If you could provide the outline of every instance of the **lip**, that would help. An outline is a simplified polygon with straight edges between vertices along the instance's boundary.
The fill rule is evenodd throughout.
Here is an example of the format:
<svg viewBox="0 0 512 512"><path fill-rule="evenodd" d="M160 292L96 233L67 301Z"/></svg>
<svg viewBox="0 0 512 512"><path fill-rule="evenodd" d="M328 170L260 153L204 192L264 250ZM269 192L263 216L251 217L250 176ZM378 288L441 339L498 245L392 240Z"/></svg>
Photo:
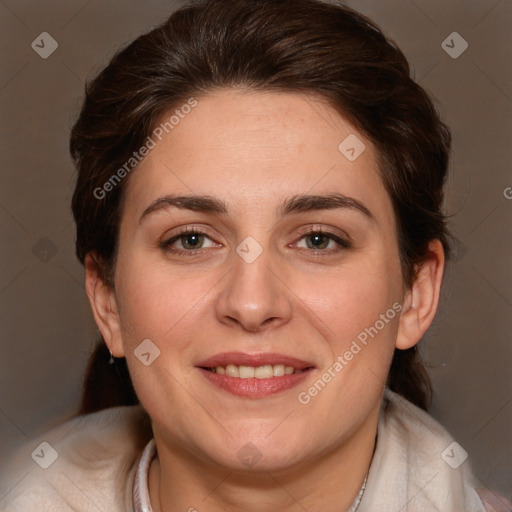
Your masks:
<svg viewBox="0 0 512 512"><path fill-rule="evenodd" d="M314 367L313 363L282 354L276 353L261 353L252 355L240 352L227 352L217 354L196 364L198 368L209 368L219 366L225 366L229 364L259 367L258 366L282 364L286 366L292 366L298 370L303 370L310 367Z"/></svg>
<svg viewBox="0 0 512 512"><path fill-rule="evenodd" d="M298 385L306 379L315 367L312 363L289 356L275 353L256 354L252 355L239 352L230 352L218 354L200 362L196 366L203 376L213 385L236 396L251 398L262 398L288 390ZM245 379L218 374L206 369L218 366L225 366L229 364L241 365L258 367L258 366L282 364L286 366L291 366L303 372L264 379L251 378Z"/></svg>
<svg viewBox="0 0 512 512"><path fill-rule="evenodd" d="M273 377L265 379L250 378L244 379L217 374L203 368L198 368L199 370L210 383L225 391L237 396L249 398L262 398L288 390L298 385L302 382L310 375L312 368L305 370L301 373L285 375L280 377Z"/></svg>

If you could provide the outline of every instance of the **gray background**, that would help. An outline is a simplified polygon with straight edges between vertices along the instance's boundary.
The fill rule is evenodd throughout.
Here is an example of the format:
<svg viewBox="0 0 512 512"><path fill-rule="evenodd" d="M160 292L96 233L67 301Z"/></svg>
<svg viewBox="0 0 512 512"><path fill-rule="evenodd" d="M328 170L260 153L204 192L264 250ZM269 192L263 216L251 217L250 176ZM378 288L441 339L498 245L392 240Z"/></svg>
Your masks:
<svg viewBox="0 0 512 512"><path fill-rule="evenodd" d="M83 371L97 333L85 296L82 269L74 258L74 226L68 209L75 176L67 148L69 129L79 110L85 80L94 77L117 49L160 22L181 2L124 0L52 1L4 0L0 2L0 32L3 38L0 74L1 151L0 158L0 228L2 249L0 257L0 454L4 455L18 444L71 416L77 408ZM469 453L477 476L487 485L512 498L512 451L511 447L512 393L510 370L512 359L512 279L511 250L512 202L503 193L512 186L511 163L512 43L511 38L512 4L511 0L360 0L347 3L376 21L400 46L410 61L417 80L431 93L454 134L454 151L446 207L453 218L450 227L458 239L456 260L447 267L441 309L422 349L436 390L432 413ZM60 46L48 59L42 59L30 46L41 32L49 32ZM440 45L455 30L470 44L461 56L453 60Z"/></svg>

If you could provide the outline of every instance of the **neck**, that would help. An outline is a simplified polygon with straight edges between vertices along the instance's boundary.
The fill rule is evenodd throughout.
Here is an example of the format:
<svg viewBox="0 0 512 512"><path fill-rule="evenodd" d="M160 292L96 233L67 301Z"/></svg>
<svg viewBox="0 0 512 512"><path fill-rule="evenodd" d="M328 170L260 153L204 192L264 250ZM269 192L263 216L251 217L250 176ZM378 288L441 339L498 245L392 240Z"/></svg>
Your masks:
<svg viewBox="0 0 512 512"><path fill-rule="evenodd" d="M198 460L157 442L158 455L151 464L149 476L149 491L153 512L170 512L178 510L193 512L233 512L241 510L249 512L271 512L278 510L285 512L304 510L311 512L343 512L349 509L359 493L370 465L374 449L379 412L377 407L352 436L334 449L285 470L273 471L236 470L205 464L205 460Z"/></svg>

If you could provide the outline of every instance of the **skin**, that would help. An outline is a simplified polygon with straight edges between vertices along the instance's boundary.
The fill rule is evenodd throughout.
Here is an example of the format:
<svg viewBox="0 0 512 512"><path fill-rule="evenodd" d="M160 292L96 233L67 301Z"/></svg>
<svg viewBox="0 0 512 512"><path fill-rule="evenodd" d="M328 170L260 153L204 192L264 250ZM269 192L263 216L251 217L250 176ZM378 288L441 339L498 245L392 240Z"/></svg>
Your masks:
<svg viewBox="0 0 512 512"><path fill-rule="evenodd" d="M158 455L150 467L150 496L154 512L183 510L234 511L338 511L348 508L357 494L371 462L384 386L395 346L403 350L416 344L434 319L445 265L441 243L434 241L411 290L403 286L392 205L379 176L373 144L319 98L291 93L268 93L239 90L219 90L198 98L198 106L154 148L129 178L121 223L119 250L113 289L101 280L91 254L86 260L86 285L95 319L108 346L116 357L126 357L137 394L152 420ZM276 395L255 399L234 396L209 384L195 364L217 353L239 350L251 354L277 352L310 361L315 367L303 384ZM306 391L348 348L357 335L376 322L396 301L404 308L305 406L296 399L299 391ZM288 198L302 194L324 195L342 193L366 205L371 217L351 207L277 215L279 206ZM207 195L225 202L227 214L198 212L169 205L139 219L151 203L166 194ZM172 253L158 246L187 226L208 232L203 240L178 238L171 247L197 252L192 256ZM367 148L351 163L337 148L349 134L355 134ZM149 366L144 366L134 355L135 348L148 338L160 349L160 356ZM254 238L264 251L253 263L247 263L235 250L248 235ZM262 459L248 469L236 454L247 442L256 445ZM351 237L352 247L344 248L328 237L320 238L321 250L313 248L314 234L318 228L343 238Z"/></svg>

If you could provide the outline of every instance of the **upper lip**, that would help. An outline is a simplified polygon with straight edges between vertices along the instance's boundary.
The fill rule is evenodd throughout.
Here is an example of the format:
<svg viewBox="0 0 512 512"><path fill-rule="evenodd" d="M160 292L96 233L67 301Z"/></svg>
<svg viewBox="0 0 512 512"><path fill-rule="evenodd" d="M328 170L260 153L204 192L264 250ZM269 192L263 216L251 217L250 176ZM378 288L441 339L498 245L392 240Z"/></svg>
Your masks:
<svg viewBox="0 0 512 512"><path fill-rule="evenodd" d="M301 370L315 366L310 362L286 355L277 353L271 353L249 354L241 352L226 352L214 355L198 363L196 367L210 368L220 366L226 366L229 364L257 367L267 365L275 365L282 364L286 366L290 366L297 370Z"/></svg>

